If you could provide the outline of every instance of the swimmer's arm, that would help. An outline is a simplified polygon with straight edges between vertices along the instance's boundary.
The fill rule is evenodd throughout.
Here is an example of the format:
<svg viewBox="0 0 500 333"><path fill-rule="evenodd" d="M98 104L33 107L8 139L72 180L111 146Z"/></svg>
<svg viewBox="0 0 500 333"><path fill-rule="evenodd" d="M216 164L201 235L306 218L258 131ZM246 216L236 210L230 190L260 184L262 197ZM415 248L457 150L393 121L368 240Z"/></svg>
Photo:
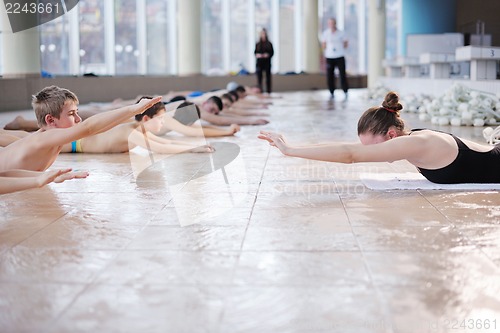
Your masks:
<svg viewBox="0 0 500 333"><path fill-rule="evenodd" d="M152 152L160 154L173 154L186 152L191 150L197 148L197 146L188 144L181 144L175 143L173 142L168 144L164 144L153 141L149 141L149 145L148 146L144 146L144 144L140 144L143 148L147 149L149 148Z"/></svg>
<svg viewBox="0 0 500 333"><path fill-rule="evenodd" d="M20 191L28 189L40 187L44 185L35 177L4 177L0 176L0 194L4 194L9 193Z"/></svg>
<svg viewBox="0 0 500 333"><path fill-rule="evenodd" d="M230 115L250 116L260 116L262 117L269 116L269 114L262 112L254 111L259 109L255 108L256 109L246 109L234 108L232 107L227 110L224 110L221 114L226 115L232 116Z"/></svg>
<svg viewBox="0 0 500 333"><path fill-rule="evenodd" d="M139 131L133 131L129 137L129 141L136 145L148 150L150 150L155 153L164 154L172 154L185 152L196 147L195 145L188 145L186 144L180 145L168 140L167 139L168 143L161 143L155 140L151 139L153 137L147 134L146 133L147 141L146 141L143 133Z"/></svg>
<svg viewBox="0 0 500 333"><path fill-rule="evenodd" d="M268 123L268 121L264 119L258 119L250 117L240 116L222 116L211 114L207 112L202 111L201 115L202 119L211 123L215 125L220 125L225 126L233 124L244 125L263 125Z"/></svg>
<svg viewBox="0 0 500 333"><path fill-rule="evenodd" d="M234 102L234 106L240 107L243 108L267 108L267 104L259 100L245 99L239 99L238 101Z"/></svg>
<svg viewBox="0 0 500 333"><path fill-rule="evenodd" d="M222 127L217 127L209 125L203 125L203 126L198 122L190 126L192 128L195 130L199 133L200 130L203 131L203 136L208 137L212 137L229 136L233 135L239 131L240 131L240 126L236 124L232 124L228 126Z"/></svg>
<svg viewBox="0 0 500 333"><path fill-rule="evenodd" d="M160 137L159 137L154 134L150 132L147 132L146 135L150 142L154 141L155 142L162 145L176 145L181 146L188 147L188 149L192 149L201 146L206 146L206 142L201 136L199 140L203 140L203 142L199 142L198 144L186 142L179 140L170 140Z"/></svg>
<svg viewBox="0 0 500 333"><path fill-rule="evenodd" d="M86 137L104 132L126 121L130 118L145 111L147 109L156 103L160 101L161 97L157 97L153 99L143 99L141 102L114 110L100 113L93 116L84 121L69 128L58 128L39 133L44 137L41 141L41 146L53 147L54 146L62 146L76 140Z"/></svg>
<svg viewBox="0 0 500 333"><path fill-rule="evenodd" d="M43 186L51 182L62 182L69 179L78 178L84 178L89 174L80 174L70 173L72 169L62 169L60 170L55 170L43 172L30 171L26 170L12 170L0 173L0 194L10 193Z"/></svg>
<svg viewBox="0 0 500 333"><path fill-rule="evenodd" d="M168 129L187 136L203 136L203 131L199 128L194 127L190 126L186 126L170 116L166 115L165 117L164 115L164 122L163 127L164 129Z"/></svg>
<svg viewBox="0 0 500 333"><path fill-rule="evenodd" d="M239 131L239 126L233 125L223 128L214 127L210 126L201 126L198 120L195 124L188 126L181 123L175 119L169 116L164 116L164 122L163 127L181 134L192 137L212 137L229 136Z"/></svg>
<svg viewBox="0 0 500 333"><path fill-rule="evenodd" d="M408 159L416 160L425 153L425 144L421 144L422 140L416 137L400 137L379 144L367 145L363 145L359 143L333 143L317 145L297 146L290 145L283 136L275 133L262 131L258 138L268 141L271 145L276 147L285 155L289 156L322 161L344 163L377 162L391 162L399 160Z"/></svg>

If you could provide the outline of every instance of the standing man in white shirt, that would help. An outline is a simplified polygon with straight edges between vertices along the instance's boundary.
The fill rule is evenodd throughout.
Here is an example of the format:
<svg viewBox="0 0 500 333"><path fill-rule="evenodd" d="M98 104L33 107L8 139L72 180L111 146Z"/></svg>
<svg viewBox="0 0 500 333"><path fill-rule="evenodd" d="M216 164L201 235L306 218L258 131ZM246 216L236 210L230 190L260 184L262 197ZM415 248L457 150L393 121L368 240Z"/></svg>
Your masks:
<svg viewBox="0 0 500 333"><path fill-rule="evenodd" d="M336 19L331 17L328 21L328 29L324 30L321 37L321 40L323 52L326 59L327 71L327 80L328 88L331 94L331 99L334 100L335 80L334 71L336 66L338 68L339 72L342 90L344 91L345 95L344 101L346 101L348 96L348 84L346 74L345 54L345 50L348 46L348 42L343 31L338 30L336 26Z"/></svg>

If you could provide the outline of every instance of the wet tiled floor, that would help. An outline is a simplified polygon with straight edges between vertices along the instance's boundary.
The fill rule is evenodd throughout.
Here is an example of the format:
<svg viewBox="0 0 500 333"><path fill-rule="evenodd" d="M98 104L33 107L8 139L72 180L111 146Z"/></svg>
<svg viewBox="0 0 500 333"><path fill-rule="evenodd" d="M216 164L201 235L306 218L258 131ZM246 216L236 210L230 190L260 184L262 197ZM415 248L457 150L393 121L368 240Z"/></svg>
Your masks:
<svg viewBox="0 0 500 333"><path fill-rule="evenodd" d="M271 124L264 126L247 126L235 137L209 140L220 148L216 155L187 154L172 156L150 156L139 149L127 154L104 155L62 154L53 166L90 171L90 177L0 197L0 332L5 332L308 332L500 332L500 196L498 192L430 191L371 191L358 179L361 172L416 172L408 162L345 165L288 158L255 137L260 129L283 132L291 142L355 141L357 117L372 103L359 98L363 91L351 91L348 103L330 102L326 91L285 93L269 109ZM482 128L439 128L482 143ZM405 113L409 127L434 127ZM221 165L226 147L239 147L239 154L230 156ZM0 114L0 125L4 125L13 113Z"/></svg>

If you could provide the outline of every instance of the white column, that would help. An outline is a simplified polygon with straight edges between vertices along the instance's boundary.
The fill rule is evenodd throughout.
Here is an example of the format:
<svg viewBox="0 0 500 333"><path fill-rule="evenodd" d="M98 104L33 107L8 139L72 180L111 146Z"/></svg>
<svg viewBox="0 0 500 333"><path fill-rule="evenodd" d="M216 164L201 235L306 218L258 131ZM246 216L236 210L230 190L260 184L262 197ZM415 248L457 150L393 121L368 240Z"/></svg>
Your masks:
<svg viewBox="0 0 500 333"><path fill-rule="evenodd" d="M40 46L39 33L37 27L22 31L13 33L9 21L4 5L0 4L1 25L0 42L2 46L1 50L2 54L1 58L3 62L2 68L4 77L13 77L40 76L41 71Z"/></svg>
<svg viewBox="0 0 500 333"><path fill-rule="evenodd" d="M69 26L69 74L73 75L77 75L82 74L80 71L80 44L79 21L79 5L76 5L74 8L65 14L68 18Z"/></svg>
<svg viewBox="0 0 500 333"><path fill-rule="evenodd" d="M302 13L303 17L302 42L303 48L302 47L303 55L303 70L308 73L320 73L320 50L319 33L318 0L309 0L303 2L303 9Z"/></svg>
<svg viewBox="0 0 500 333"><path fill-rule="evenodd" d="M385 0L373 0L368 2L368 9L369 13L368 20L368 77L368 87L371 88L375 86L378 80L383 74L383 69L382 62L385 57L386 16L385 13Z"/></svg>
<svg viewBox="0 0 500 333"><path fill-rule="evenodd" d="M188 75L201 73L201 7L202 5L201 0L185 0L181 1L178 1L178 18L180 18L178 22L178 75Z"/></svg>

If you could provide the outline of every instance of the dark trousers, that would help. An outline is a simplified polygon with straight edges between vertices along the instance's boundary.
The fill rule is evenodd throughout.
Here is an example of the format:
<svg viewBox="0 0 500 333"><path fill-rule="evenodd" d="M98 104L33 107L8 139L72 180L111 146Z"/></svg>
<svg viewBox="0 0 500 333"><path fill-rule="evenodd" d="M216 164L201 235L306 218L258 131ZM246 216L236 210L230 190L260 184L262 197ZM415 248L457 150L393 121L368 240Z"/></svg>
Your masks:
<svg viewBox="0 0 500 333"><path fill-rule="evenodd" d="M263 77L263 73L265 73L266 79L266 83L267 93L271 93L271 82L272 84L271 75L271 66L266 64L262 64L262 65L258 64L256 68L257 81L258 85L262 92L264 92L262 84Z"/></svg>
<svg viewBox="0 0 500 333"><path fill-rule="evenodd" d="M336 66L339 71L341 86L343 91L347 94L348 88L348 83L347 81L345 59L344 56L339 58L326 58L327 64L326 62L327 80L328 88L331 94L333 94L335 89L336 89L335 84L335 79L334 72Z"/></svg>

